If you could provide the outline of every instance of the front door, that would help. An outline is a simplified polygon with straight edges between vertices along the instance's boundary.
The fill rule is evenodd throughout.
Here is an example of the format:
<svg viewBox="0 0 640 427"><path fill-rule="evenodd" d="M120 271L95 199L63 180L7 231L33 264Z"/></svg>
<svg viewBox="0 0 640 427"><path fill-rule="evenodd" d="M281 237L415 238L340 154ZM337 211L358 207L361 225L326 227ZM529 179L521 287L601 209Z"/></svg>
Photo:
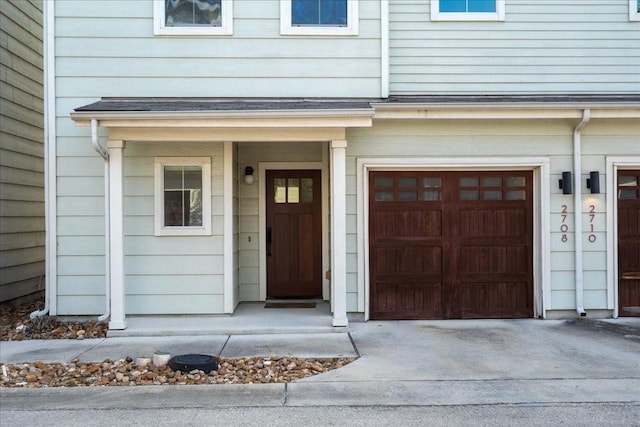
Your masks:
<svg viewBox="0 0 640 427"><path fill-rule="evenodd" d="M618 172L618 270L619 281L618 288L618 304L619 316L640 316L640 170L624 170Z"/></svg>
<svg viewBox="0 0 640 427"><path fill-rule="evenodd" d="M266 238L267 278L267 298L299 298L322 297L322 239L321 196L321 172L317 170L267 170L266 175Z"/></svg>

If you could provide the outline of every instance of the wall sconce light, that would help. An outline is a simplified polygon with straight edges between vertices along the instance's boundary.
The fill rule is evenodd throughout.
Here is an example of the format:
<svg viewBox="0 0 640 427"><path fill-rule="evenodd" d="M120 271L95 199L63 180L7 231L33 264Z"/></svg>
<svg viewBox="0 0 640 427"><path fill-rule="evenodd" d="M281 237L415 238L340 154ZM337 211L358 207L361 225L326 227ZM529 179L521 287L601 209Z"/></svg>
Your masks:
<svg viewBox="0 0 640 427"><path fill-rule="evenodd" d="M562 179L559 180L559 188L563 190L563 194L572 194L572 189L571 172L567 171L563 172L562 173Z"/></svg>
<svg viewBox="0 0 640 427"><path fill-rule="evenodd" d="M590 176L591 177L586 180L586 186L591 190L591 194L599 194L600 192L600 186L599 171L592 171L590 172Z"/></svg>
<svg viewBox="0 0 640 427"><path fill-rule="evenodd" d="M245 169L244 182L248 185L250 185L254 183L254 178L253 173L254 171L252 167L251 166L247 166Z"/></svg>

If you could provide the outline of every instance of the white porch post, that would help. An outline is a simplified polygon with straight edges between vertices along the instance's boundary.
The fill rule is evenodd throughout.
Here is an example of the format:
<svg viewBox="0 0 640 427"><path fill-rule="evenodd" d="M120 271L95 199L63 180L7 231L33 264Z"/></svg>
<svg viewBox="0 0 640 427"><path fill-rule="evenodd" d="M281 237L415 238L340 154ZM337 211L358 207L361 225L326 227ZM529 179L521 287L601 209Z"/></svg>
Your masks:
<svg viewBox="0 0 640 427"><path fill-rule="evenodd" d="M125 308L124 252L123 207L123 152L126 142L117 140L108 140L109 160L109 188L110 206L109 210L110 228L109 238L110 244L110 262L109 269L111 300L111 318L109 324L109 329L126 329Z"/></svg>
<svg viewBox="0 0 640 427"><path fill-rule="evenodd" d="M346 307L346 154L347 140L334 140L330 142L331 152L331 170L330 174L331 190L331 269L333 321L333 326L338 327L348 326Z"/></svg>

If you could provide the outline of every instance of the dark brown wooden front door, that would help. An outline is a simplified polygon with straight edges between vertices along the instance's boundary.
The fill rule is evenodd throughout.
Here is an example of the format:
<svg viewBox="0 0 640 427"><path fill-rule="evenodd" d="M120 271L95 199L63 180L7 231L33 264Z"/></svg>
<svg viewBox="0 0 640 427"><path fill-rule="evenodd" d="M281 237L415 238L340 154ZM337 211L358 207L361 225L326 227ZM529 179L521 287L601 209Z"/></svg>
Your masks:
<svg viewBox="0 0 640 427"><path fill-rule="evenodd" d="M322 295L322 240L321 199L321 174L319 170L271 170L266 172L266 216L267 298L319 297Z"/></svg>
<svg viewBox="0 0 640 427"><path fill-rule="evenodd" d="M532 171L501 171L497 172L370 172L370 316L375 319L507 318L533 317L533 234Z"/></svg>
<svg viewBox="0 0 640 427"><path fill-rule="evenodd" d="M618 290L618 304L619 316L640 316L640 170L625 170L618 172L618 186L617 190L618 204L618 275L619 279Z"/></svg>

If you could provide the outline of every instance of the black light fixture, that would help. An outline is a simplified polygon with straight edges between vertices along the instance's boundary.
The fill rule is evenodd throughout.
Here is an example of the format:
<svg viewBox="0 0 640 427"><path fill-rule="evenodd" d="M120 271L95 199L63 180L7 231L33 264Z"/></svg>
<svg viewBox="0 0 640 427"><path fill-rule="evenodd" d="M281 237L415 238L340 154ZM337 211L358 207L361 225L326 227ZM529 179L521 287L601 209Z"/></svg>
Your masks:
<svg viewBox="0 0 640 427"><path fill-rule="evenodd" d="M250 185L254 183L254 175L253 177L254 169L250 166L245 167L244 182L248 185Z"/></svg>
<svg viewBox="0 0 640 427"><path fill-rule="evenodd" d="M562 179L559 180L559 188L563 190L563 194L572 194L572 187L571 172L569 171L565 171L563 172L562 173Z"/></svg>
<svg viewBox="0 0 640 427"><path fill-rule="evenodd" d="M586 180L586 186L591 190L591 194L599 194L600 192L600 184L599 171L592 171L590 172L590 176L591 177Z"/></svg>

